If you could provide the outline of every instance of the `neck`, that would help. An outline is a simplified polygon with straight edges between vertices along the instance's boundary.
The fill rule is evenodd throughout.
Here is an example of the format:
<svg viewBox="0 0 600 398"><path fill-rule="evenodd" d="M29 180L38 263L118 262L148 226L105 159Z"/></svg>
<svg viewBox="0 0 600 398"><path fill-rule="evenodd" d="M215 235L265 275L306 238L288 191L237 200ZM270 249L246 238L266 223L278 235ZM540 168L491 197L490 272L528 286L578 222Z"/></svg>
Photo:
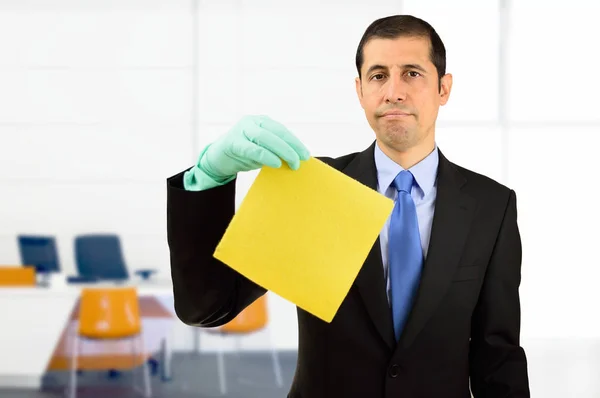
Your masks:
<svg viewBox="0 0 600 398"><path fill-rule="evenodd" d="M407 170L427 157L435 148L435 143L433 140L420 143L413 147L403 150L399 150L387 146L379 140L377 140L377 144L382 151L384 153L391 159L402 167L402 168Z"/></svg>

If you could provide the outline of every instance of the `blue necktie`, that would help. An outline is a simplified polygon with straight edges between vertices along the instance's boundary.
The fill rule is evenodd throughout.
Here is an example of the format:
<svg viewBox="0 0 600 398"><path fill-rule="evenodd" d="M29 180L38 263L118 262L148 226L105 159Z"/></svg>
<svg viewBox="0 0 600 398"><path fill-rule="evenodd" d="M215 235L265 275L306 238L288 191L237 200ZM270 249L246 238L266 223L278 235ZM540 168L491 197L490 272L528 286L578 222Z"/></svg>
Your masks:
<svg viewBox="0 0 600 398"><path fill-rule="evenodd" d="M389 272L391 291L391 303L396 341L398 341L412 307L414 297L419 284L423 262L423 254L420 239L416 209L414 202L411 196L411 190L414 179L410 171L403 170L396 177L392 185L396 188L398 192L390 222L388 246L389 250Z"/></svg>

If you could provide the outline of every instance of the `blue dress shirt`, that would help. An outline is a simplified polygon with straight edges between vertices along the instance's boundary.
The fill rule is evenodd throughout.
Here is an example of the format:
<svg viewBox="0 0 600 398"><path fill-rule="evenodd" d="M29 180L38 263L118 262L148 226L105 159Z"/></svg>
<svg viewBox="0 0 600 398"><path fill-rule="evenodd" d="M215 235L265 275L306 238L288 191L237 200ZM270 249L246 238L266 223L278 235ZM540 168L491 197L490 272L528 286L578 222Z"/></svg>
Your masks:
<svg viewBox="0 0 600 398"><path fill-rule="evenodd" d="M408 170L413 174L415 181L411 194L416 206L422 250L425 258L428 249L437 191L437 173L439 158L437 145L434 150L425 158ZM404 169L384 154L377 142L374 155L378 181L377 191L394 201L397 193L391 184L398 173ZM388 218L380 234L380 240L384 273L386 281L388 300L390 296L390 286L388 272L388 235L390 219Z"/></svg>

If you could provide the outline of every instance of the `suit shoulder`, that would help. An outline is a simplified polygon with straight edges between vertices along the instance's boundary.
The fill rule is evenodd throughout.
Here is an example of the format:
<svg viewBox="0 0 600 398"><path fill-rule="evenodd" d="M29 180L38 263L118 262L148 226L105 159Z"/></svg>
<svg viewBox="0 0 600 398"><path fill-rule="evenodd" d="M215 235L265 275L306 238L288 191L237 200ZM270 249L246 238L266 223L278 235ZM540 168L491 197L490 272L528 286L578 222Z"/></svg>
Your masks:
<svg viewBox="0 0 600 398"><path fill-rule="evenodd" d="M481 198L488 198L496 200L500 198L504 198L508 199L513 189L495 180L490 177L458 165L454 165L457 169L465 178L470 188L471 186L471 193Z"/></svg>
<svg viewBox="0 0 600 398"><path fill-rule="evenodd" d="M319 160L338 170L342 170L361 152L355 152L336 157L331 157L321 156L315 157Z"/></svg>

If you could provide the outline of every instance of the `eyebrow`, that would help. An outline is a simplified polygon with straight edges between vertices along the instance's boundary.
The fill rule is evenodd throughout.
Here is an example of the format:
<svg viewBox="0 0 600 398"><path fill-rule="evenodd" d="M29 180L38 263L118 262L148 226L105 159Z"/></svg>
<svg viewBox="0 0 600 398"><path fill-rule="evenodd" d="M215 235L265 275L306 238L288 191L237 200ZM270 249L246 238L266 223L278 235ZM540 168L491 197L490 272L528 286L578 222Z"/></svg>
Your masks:
<svg viewBox="0 0 600 398"><path fill-rule="evenodd" d="M427 71L421 66L417 64L405 64L400 66L403 69L414 69L419 71L423 73L427 73ZM378 64L374 64L376 65L373 65L367 70L366 75L368 75L374 71L377 70L389 70L386 66Z"/></svg>

